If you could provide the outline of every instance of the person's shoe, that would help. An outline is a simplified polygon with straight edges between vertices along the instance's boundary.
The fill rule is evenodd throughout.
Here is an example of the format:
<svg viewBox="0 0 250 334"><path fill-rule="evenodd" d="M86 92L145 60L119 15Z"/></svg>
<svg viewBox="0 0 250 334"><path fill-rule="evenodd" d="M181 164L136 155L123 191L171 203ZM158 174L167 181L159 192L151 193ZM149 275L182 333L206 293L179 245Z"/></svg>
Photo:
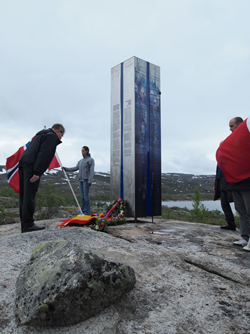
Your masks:
<svg viewBox="0 0 250 334"><path fill-rule="evenodd" d="M236 227L231 225L223 225L225 226L220 226L221 229L229 230L236 231Z"/></svg>
<svg viewBox="0 0 250 334"><path fill-rule="evenodd" d="M241 239L232 243L235 245L240 246L242 246L243 247L247 245L248 243L245 239Z"/></svg>
<svg viewBox="0 0 250 334"><path fill-rule="evenodd" d="M35 225L30 226L32 227L22 228L22 233L32 232L33 231L37 231L45 229L45 226L41 226L34 224Z"/></svg>
<svg viewBox="0 0 250 334"><path fill-rule="evenodd" d="M249 245L245 245L247 246L243 247L243 250L248 251L250 251L250 249Z"/></svg>

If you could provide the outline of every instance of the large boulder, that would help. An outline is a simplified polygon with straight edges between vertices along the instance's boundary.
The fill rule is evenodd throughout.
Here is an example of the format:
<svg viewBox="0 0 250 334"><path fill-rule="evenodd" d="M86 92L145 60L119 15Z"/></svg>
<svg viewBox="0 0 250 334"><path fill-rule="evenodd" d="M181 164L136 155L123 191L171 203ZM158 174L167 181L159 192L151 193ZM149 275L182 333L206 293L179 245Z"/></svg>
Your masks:
<svg viewBox="0 0 250 334"><path fill-rule="evenodd" d="M54 241L40 243L33 249L31 257L26 266L22 268L16 283L16 297L15 301L16 309L16 315L18 323L35 326L66 326L74 324L87 319L95 315L105 308L112 302L132 289L135 283L135 274L133 269L126 265L114 262L110 262L104 259L101 254L85 248L78 244L59 239Z"/></svg>

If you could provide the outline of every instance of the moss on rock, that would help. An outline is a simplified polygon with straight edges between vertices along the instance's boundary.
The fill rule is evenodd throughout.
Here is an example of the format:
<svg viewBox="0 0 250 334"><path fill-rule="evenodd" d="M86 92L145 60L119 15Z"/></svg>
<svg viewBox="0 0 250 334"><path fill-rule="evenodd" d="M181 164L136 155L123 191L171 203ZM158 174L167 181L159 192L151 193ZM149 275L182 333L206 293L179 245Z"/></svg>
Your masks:
<svg viewBox="0 0 250 334"><path fill-rule="evenodd" d="M63 239L40 243L33 250L30 260L26 266L21 269L20 274L16 283L16 314L18 322L22 324L27 324L35 326L67 326L77 323L97 314L111 303L133 288L135 283L135 275L134 270L130 267L119 263L106 261L98 252L87 249L78 244L67 241Z"/></svg>

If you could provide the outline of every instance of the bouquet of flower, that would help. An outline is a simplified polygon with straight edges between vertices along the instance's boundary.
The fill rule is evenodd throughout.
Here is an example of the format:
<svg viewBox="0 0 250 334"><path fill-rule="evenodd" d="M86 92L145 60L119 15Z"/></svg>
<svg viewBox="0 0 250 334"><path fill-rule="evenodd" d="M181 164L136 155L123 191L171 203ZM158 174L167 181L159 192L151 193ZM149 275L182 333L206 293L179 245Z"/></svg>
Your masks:
<svg viewBox="0 0 250 334"><path fill-rule="evenodd" d="M106 218L102 217L98 219L97 219L94 225L91 226L91 229L98 231L104 232L105 231L106 231L108 224L108 220Z"/></svg>

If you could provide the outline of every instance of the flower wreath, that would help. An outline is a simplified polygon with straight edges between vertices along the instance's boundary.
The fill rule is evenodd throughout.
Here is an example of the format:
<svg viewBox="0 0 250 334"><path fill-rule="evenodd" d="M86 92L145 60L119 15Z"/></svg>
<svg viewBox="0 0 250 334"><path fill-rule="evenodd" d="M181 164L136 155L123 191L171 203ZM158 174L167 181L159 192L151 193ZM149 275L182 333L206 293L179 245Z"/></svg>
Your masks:
<svg viewBox="0 0 250 334"><path fill-rule="evenodd" d="M127 201L120 198L117 202L117 200L113 200L106 208L106 216L109 212L114 206L114 208L110 214L112 213L116 213L118 217L119 216L124 216L127 210L128 201L127 203Z"/></svg>
<svg viewBox="0 0 250 334"><path fill-rule="evenodd" d="M126 212L128 203L127 201L120 198L118 201L116 200L113 201L107 206L105 215L101 214L97 220L96 219L95 225L92 225L91 228L97 231L105 231L108 225L114 225L121 224L126 222L126 217L125 219L124 215ZM110 215L113 214L112 216ZM113 215L116 214L115 216Z"/></svg>

